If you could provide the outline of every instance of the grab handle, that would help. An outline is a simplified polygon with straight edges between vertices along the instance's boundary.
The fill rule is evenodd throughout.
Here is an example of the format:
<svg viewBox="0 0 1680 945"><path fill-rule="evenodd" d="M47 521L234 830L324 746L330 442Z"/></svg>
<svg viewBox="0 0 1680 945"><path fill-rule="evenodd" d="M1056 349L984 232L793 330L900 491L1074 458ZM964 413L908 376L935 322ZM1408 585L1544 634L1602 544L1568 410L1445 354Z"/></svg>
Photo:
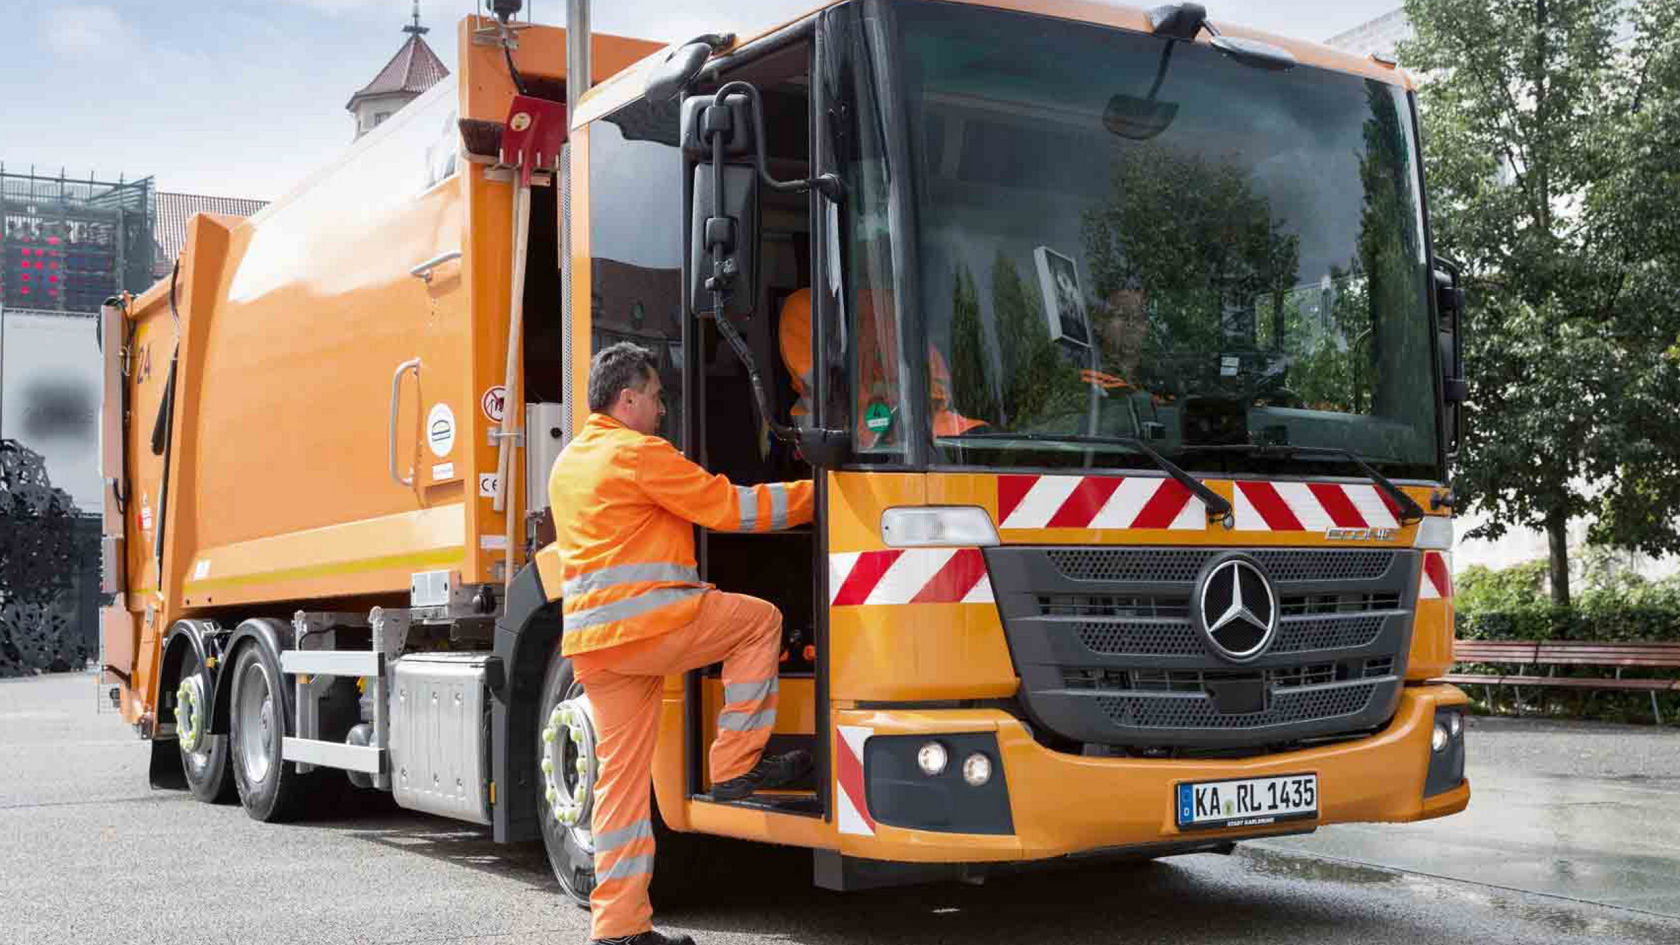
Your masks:
<svg viewBox="0 0 1680 945"><path fill-rule="evenodd" d="M440 254L417 265L410 270L410 275L419 278L425 282L430 283L432 279L432 270L445 263L459 258L463 255L460 250L451 250Z"/></svg>
<svg viewBox="0 0 1680 945"><path fill-rule="evenodd" d="M399 475L397 464L397 424L399 409L401 380L404 373L412 370L418 379L421 365L420 358L414 358L398 365L393 374L390 403L390 415L388 433L388 455L389 473L393 481L404 487L411 487L414 481L412 471L407 476Z"/></svg>

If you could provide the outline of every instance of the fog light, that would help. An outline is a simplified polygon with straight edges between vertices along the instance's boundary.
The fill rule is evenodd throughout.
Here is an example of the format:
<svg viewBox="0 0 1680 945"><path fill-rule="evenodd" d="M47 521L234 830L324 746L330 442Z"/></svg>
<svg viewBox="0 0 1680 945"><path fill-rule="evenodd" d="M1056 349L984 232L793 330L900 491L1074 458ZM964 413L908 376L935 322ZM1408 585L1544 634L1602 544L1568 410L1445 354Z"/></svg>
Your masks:
<svg viewBox="0 0 1680 945"><path fill-rule="evenodd" d="M1450 735L1455 739L1461 736L1463 726L1462 715L1458 713L1453 713L1449 715L1449 723Z"/></svg>
<svg viewBox="0 0 1680 945"><path fill-rule="evenodd" d="M1433 751L1438 753L1444 750L1448 746L1450 738L1449 733L1445 725L1440 722L1436 722L1433 728L1432 737L1432 747Z"/></svg>
<svg viewBox="0 0 1680 945"><path fill-rule="evenodd" d="M929 741L921 746L917 755L918 766L926 776L933 777L940 775L946 768L948 761L947 752L943 745L936 741Z"/></svg>
<svg viewBox="0 0 1680 945"><path fill-rule="evenodd" d="M991 761L985 754L977 752L968 756L963 763L962 770L962 776L969 785L977 787L982 786L989 781L992 771Z"/></svg>

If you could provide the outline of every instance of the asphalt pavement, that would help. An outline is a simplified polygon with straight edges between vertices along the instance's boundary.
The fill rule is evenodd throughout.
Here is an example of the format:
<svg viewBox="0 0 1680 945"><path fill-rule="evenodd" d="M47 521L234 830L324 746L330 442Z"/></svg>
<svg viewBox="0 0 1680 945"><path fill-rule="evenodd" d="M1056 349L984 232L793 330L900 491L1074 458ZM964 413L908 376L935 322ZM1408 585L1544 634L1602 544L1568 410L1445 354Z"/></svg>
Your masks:
<svg viewBox="0 0 1680 945"><path fill-rule="evenodd" d="M1680 943L1680 827L1672 813L1680 796L1680 732L1630 726L1568 724L1537 720L1473 719L1467 738L1475 796L1466 814L1420 825L1339 825L1306 837L1244 845L1232 856L1203 854L1135 865L995 876L981 886L941 885L840 895L810 887L808 853L720 846L708 904L659 915L661 926L688 931L703 945L743 943L1227 943L1546 942ZM538 846L497 847L484 830L372 802L342 807L303 824L265 825L249 820L238 806L206 806L182 792L151 791L145 777L148 750L101 701L92 676L63 675L0 682L0 943L480 943L581 943L587 939L587 914L563 901Z"/></svg>

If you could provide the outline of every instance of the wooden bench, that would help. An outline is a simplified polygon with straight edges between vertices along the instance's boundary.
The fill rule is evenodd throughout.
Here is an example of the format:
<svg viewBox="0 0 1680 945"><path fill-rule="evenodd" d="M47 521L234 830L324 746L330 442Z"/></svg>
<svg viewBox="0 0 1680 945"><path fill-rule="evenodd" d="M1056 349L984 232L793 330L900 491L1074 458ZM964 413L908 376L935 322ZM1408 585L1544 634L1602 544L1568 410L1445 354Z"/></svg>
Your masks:
<svg viewBox="0 0 1680 945"><path fill-rule="evenodd" d="M1662 720L1658 699L1660 692L1680 692L1680 679L1622 678L1623 670L1630 667L1653 669L1680 669L1680 643L1615 643L1560 641L1500 641L1458 640L1454 646L1455 663L1460 664L1499 664L1546 669L1546 675L1453 673L1443 677L1444 681L1462 685L1482 685L1487 690L1488 704L1492 707L1492 686L1511 685L1516 692L1520 709L1520 687L1595 690L1643 691L1649 693L1654 716L1659 725ZM1614 667L1615 678L1572 677L1551 675L1557 666L1581 666Z"/></svg>

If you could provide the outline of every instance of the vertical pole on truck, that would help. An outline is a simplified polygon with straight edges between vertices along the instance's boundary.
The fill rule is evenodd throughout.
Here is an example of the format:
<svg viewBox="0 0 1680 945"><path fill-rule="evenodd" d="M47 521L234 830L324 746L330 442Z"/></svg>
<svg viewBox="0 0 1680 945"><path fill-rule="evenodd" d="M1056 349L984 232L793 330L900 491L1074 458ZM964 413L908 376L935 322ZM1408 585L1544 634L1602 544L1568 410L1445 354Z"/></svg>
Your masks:
<svg viewBox="0 0 1680 945"><path fill-rule="evenodd" d="M567 116L575 115L579 98L590 86L592 76L590 10L589 0L567 0Z"/></svg>

